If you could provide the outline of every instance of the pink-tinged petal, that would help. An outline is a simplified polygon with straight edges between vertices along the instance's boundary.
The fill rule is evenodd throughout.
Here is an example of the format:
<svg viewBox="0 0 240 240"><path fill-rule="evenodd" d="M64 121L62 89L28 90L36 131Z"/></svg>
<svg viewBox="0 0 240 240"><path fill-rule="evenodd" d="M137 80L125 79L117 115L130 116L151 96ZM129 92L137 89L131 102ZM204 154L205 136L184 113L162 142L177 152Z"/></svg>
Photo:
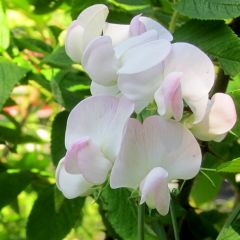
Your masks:
<svg viewBox="0 0 240 240"><path fill-rule="evenodd" d="M147 31L152 30L154 30L158 32L158 38L160 39L164 39L170 41L174 40L173 39L173 37L171 33L164 27L156 21L148 17L141 16L139 19L144 25Z"/></svg>
<svg viewBox="0 0 240 240"><path fill-rule="evenodd" d="M174 179L189 179L194 177L199 171L201 163L201 150L198 143L190 131L185 128L179 123L173 120L166 120L159 116L151 116L146 119L143 124L133 119L129 120L122 142L119 155L113 167L110 180L111 187L114 188L122 187L137 188L138 185L151 169L158 167L164 168L168 173L169 180Z"/></svg>
<svg viewBox="0 0 240 240"><path fill-rule="evenodd" d="M208 56L198 48L188 43L172 43L172 49L170 53L166 59L164 63L164 72L165 76L172 72L182 72L181 82L182 94L183 98L189 101L194 101L200 99L208 94L214 83L214 79L215 75L214 70L214 66L212 62Z"/></svg>
<svg viewBox="0 0 240 240"><path fill-rule="evenodd" d="M168 188L168 174L166 170L160 167L155 167L157 168L152 169L142 181L140 185L141 199L140 204L147 203L148 207L153 209L156 208L160 215L165 215L167 214L169 210L170 200L170 192Z"/></svg>
<svg viewBox="0 0 240 240"><path fill-rule="evenodd" d="M149 31L148 31L138 36L132 37L123 42L119 44L114 48L115 52L117 58L121 58L124 53L128 50L132 48L143 44L151 41L156 40L158 39L157 34L157 32L153 30Z"/></svg>
<svg viewBox="0 0 240 240"><path fill-rule="evenodd" d="M131 36L137 36L142 34L147 31L145 26L143 22L141 21L140 20L141 14L136 16L131 20L130 27L130 32Z"/></svg>
<svg viewBox="0 0 240 240"><path fill-rule="evenodd" d="M82 64L85 70L89 75L92 80L93 81L99 84L106 86L111 86L115 84L116 84L117 77L118 61L116 57L115 58L115 53L112 45L111 38L107 36L101 36L94 39L94 40L90 42L83 55Z"/></svg>
<svg viewBox="0 0 240 240"><path fill-rule="evenodd" d="M117 86L118 85L108 86L104 86L96 83L92 81L91 83L90 90L92 95L95 96L116 96L120 94L119 90Z"/></svg>
<svg viewBox="0 0 240 240"><path fill-rule="evenodd" d="M79 174L82 172L79 170L78 163L78 152L80 152L86 148L89 144L90 138L86 136L81 138L73 144L71 146L67 151L65 157L64 164L65 162L65 167L68 172L72 174Z"/></svg>
<svg viewBox="0 0 240 240"><path fill-rule="evenodd" d="M66 52L71 59L76 62L80 63L84 50L90 41L101 34L104 27L107 16L109 11L106 5L100 4L96 4L84 10L78 17L70 26L67 31L66 41L65 44Z"/></svg>
<svg viewBox="0 0 240 240"><path fill-rule="evenodd" d="M94 144L89 138L84 138L86 139L81 139L77 142L71 146L71 147L67 152L64 161L64 165L67 172L71 174L81 174L89 182L93 184L102 184L106 180L108 173L112 166L112 164L109 160L105 158L99 147Z"/></svg>
<svg viewBox="0 0 240 240"><path fill-rule="evenodd" d="M228 131L230 131L235 124L237 119L236 111L234 103L232 99L229 95L221 93L216 93L209 102L206 113L202 121L197 124L194 124L191 130L198 139L205 141L215 140L216 141L221 141L225 136Z"/></svg>
<svg viewBox="0 0 240 240"><path fill-rule="evenodd" d="M122 59L123 64L118 72L119 76L118 81L118 86L121 92L129 99L133 101L137 101L152 98L153 100L154 93L159 87L161 79L160 78L160 74L162 70L162 63L169 53L171 48L171 44L165 40L155 40L133 48L129 49L124 55Z"/></svg>
<svg viewBox="0 0 240 240"><path fill-rule="evenodd" d="M168 119L172 117L173 117L178 121L180 121L182 117L183 111L183 107L184 107L182 98L181 89L181 85L180 81L181 79L182 73L178 72L173 72L166 76L166 77L160 87L155 93L154 95L155 101L158 107L158 111L159 115L163 116Z"/></svg>
<svg viewBox="0 0 240 240"><path fill-rule="evenodd" d="M92 184L86 181L82 175L78 174L70 174L65 170L64 165L64 159L62 159L58 164L55 175L56 175L56 183L58 188L63 194L66 198L71 199L75 198L79 196L84 196L88 195L91 190Z"/></svg>
<svg viewBox="0 0 240 240"><path fill-rule="evenodd" d="M128 39L129 37L129 25L119 24L106 23L104 28L103 30L103 34L104 36L108 36L112 39L112 43L114 47L115 46Z"/></svg>
<svg viewBox="0 0 240 240"><path fill-rule="evenodd" d="M134 109L134 105L128 100L123 98L119 98L110 96L92 96L80 102L71 112L68 118L65 137L65 143L67 150L75 143L81 139L87 136L98 146L103 150L106 157L113 161L119 147L120 141L122 137L123 131L125 124L132 113ZM113 152L111 156L108 156L109 152ZM109 148L108 150L107 145Z"/></svg>

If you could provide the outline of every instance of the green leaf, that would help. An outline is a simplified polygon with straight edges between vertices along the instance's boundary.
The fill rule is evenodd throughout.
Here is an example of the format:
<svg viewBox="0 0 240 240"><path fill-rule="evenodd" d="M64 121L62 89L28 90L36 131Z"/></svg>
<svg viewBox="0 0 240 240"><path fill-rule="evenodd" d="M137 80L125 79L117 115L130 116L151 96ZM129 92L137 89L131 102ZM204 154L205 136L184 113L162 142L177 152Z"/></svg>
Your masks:
<svg viewBox="0 0 240 240"><path fill-rule="evenodd" d="M18 47L20 50L27 49L31 50L32 51L42 53L44 54L52 52L52 47L43 41L36 39L27 37L23 37L21 38L14 38L14 42Z"/></svg>
<svg viewBox="0 0 240 240"><path fill-rule="evenodd" d="M218 59L225 72L234 75L240 72L240 68L237 67L240 66L240 40L226 24L222 21L208 21L190 20L176 31L174 34L174 42L188 42L194 44L213 57Z"/></svg>
<svg viewBox="0 0 240 240"><path fill-rule="evenodd" d="M59 68L67 67L69 68L73 63L72 61L67 55L64 47L58 47L49 55L45 57L43 61L48 64L55 67L61 67Z"/></svg>
<svg viewBox="0 0 240 240"><path fill-rule="evenodd" d="M70 112L64 111L60 113L55 117L55 118L52 125L51 138L51 154L52 160L55 166L57 166L58 163L65 154L66 153L65 144L65 134L66 124L69 113Z"/></svg>
<svg viewBox="0 0 240 240"><path fill-rule="evenodd" d="M19 193L23 191L31 182L33 178L32 174L26 171L22 171L22 172L13 173L3 172L0 173L0 209L6 205L11 203L11 202L15 200Z"/></svg>
<svg viewBox="0 0 240 240"><path fill-rule="evenodd" d="M14 144L19 144L30 143L41 143L42 141L39 137L27 134L23 134L19 129L14 129L6 127L0 126L0 141L7 142Z"/></svg>
<svg viewBox="0 0 240 240"><path fill-rule="evenodd" d="M197 206L199 206L209 201L211 201L215 198L219 191L223 181L223 177L219 174L216 172L203 171L211 180L214 184L214 185L210 182L208 178L201 173L198 174L194 182L193 186L191 190L191 197L194 201ZM210 154L205 154L203 161L203 166L209 168L213 168L215 163L216 163L217 159Z"/></svg>
<svg viewBox="0 0 240 240"><path fill-rule="evenodd" d="M191 18L198 19L212 19L217 20L223 19L234 18L240 16L240 0L181 0L175 5L175 9L181 13L182 14Z"/></svg>
<svg viewBox="0 0 240 240"><path fill-rule="evenodd" d="M49 186L41 191L36 201L35 202L29 217L27 225L27 240L41 240L45 239L50 240L62 240L70 231L75 225L77 221L80 221L82 217L81 211L84 204L84 198L78 198L70 200L62 198L58 192L55 191L54 186Z"/></svg>
<svg viewBox="0 0 240 240"><path fill-rule="evenodd" d="M0 27L1 25L0 32L0 51L2 51L8 48L10 43L10 32L8 26L7 20L3 5L3 1L0 1Z"/></svg>
<svg viewBox="0 0 240 240"><path fill-rule="evenodd" d="M39 14L43 14L51 12L58 8L64 1L65 0L45 0L44 3L40 0L28 0L29 3L33 5L34 5L34 13Z"/></svg>
<svg viewBox="0 0 240 240"><path fill-rule="evenodd" d="M217 240L240 240L240 221L239 221L235 223L234 223L230 226L224 229L221 235L221 236L218 237Z"/></svg>
<svg viewBox="0 0 240 240"><path fill-rule="evenodd" d="M7 100L15 84L21 80L24 77L28 70L24 68L20 67L19 67L15 64L5 60L6 59L0 58L0 111Z"/></svg>
<svg viewBox="0 0 240 240"><path fill-rule="evenodd" d="M236 158L238 159L234 159L234 160L222 163L219 167L218 165L217 171L219 172L232 173L239 173L240 171L240 158Z"/></svg>
<svg viewBox="0 0 240 240"><path fill-rule="evenodd" d="M57 101L59 103L63 106L68 110L70 110L83 99L87 96L91 95L90 94L89 86L90 82L90 79L82 72L74 70L63 70L58 73L51 82L51 85L53 94Z"/></svg>
<svg viewBox="0 0 240 240"><path fill-rule="evenodd" d="M110 189L110 187L106 187L103 191L101 195L101 206L103 210L103 213L115 231L122 239L127 240L133 240L137 239L137 209L134 203L133 199L130 199L130 192L126 189L120 188L122 189Z"/></svg>
<svg viewBox="0 0 240 240"><path fill-rule="evenodd" d="M217 238L217 240L240 240L240 221L239 217L240 213L240 204L238 204L233 210L227 219L224 225Z"/></svg>

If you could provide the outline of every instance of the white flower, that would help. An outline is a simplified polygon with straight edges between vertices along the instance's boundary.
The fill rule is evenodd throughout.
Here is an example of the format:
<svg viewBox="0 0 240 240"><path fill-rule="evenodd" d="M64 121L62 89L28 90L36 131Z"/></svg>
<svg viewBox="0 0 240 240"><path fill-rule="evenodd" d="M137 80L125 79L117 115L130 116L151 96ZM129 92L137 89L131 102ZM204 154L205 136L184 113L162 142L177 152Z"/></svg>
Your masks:
<svg viewBox="0 0 240 240"><path fill-rule="evenodd" d="M67 198L72 198L85 195L93 185L98 185L104 183L112 166L114 161L117 156L119 149L125 124L132 113L134 109L133 103L123 97L119 99L115 97L107 96L94 96L81 101L71 112L68 118L67 123L65 139L65 144L67 152L64 158L60 161L56 171L56 180L58 188L60 189Z"/></svg>
<svg viewBox="0 0 240 240"><path fill-rule="evenodd" d="M190 131L185 128L179 123L173 120L166 120L159 116L152 116L145 119L143 124L133 118L129 120L122 142L119 155L113 167L110 179L110 186L113 188L125 187L135 189L140 189L141 197L141 203L146 202L150 208L156 208L160 214L165 215L169 211L170 196L168 186L168 182L175 179L191 179L197 174L200 169L201 161L202 157L199 145Z"/></svg>

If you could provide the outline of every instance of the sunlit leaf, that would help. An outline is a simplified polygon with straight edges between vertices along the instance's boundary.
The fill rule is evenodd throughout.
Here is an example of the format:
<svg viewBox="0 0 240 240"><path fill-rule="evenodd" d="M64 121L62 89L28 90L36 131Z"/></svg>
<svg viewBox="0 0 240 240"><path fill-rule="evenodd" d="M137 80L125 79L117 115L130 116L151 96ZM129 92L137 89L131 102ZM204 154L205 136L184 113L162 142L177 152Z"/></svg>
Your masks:
<svg viewBox="0 0 240 240"><path fill-rule="evenodd" d="M54 186L49 186L41 191L36 201L35 202L29 217L27 225L27 239L32 240L41 240L45 239L50 240L62 240L67 234L73 228L77 221L81 220L82 216L81 212L84 202L84 198L78 198L71 200L64 199L64 200L57 204L55 200L55 193Z"/></svg>
<svg viewBox="0 0 240 240"><path fill-rule="evenodd" d="M0 58L0 111L6 101L10 95L13 88L15 84L21 80L27 72L28 70L24 68L20 67L19 67L15 64L5 60L6 59Z"/></svg>
<svg viewBox="0 0 240 240"><path fill-rule="evenodd" d="M1 172L0 175L0 209L4 206L11 203L18 195L21 192L30 184L33 178L33 174L30 173L26 171L23 171L15 173Z"/></svg>
<svg viewBox="0 0 240 240"><path fill-rule="evenodd" d="M223 163L219 166L218 166L217 170L218 172L233 173L240 173L240 158L236 158L238 159L234 159L234 160Z"/></svg>
<svg viewBox="0 0 240 240"><path fill-rule="evenodd" d="M234 18L240 16L240 0L181 0L176 4L175 8L182 14L192 18L201 19L221 19Z"/></svg>
<svg viewBox="0 0 240 240"><path fill-rule="evenodd" d="M0 32L0 51L2 51L8 48L9 47L10 39L10 32L8 26L7 20L3 5L4 2L2 1L0 1L0 27L1 25Z"/></svg>

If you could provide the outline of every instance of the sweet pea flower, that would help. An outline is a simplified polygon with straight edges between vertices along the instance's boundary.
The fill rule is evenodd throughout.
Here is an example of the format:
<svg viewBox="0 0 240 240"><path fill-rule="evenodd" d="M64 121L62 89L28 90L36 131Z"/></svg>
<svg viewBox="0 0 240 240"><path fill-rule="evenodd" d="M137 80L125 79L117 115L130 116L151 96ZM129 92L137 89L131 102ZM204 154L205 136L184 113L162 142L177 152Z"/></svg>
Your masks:
<svg viewBox="0 0 240 240"><path fill-rule="evenodd" d="M74 198L78 196L84 196L90 192L92 186L104 183L116 157L119 150L120 145L125 124L132 113L134 109L133 103L123 97L119 98L108 96L93 96L82 101L73 109L69 115L67 122L65 138L65 144L67 152L64 158L60 161L56 170L56 180L59 190L62 191L66 198Z"/></svg>
<svg viewBox="0 0 240 240"><path fill-rule="evenodd" d="M102 4L96 4L87 8L81 12L77 19L72 22L67 31L65 46L66 52L71 59L76 62L81 63L82 58L84 51L89 43L94 39L102 35L109 36L114 46L124 41L133 36L139 35L149 30L153 29L157 31L159 36L160 37L171 41L172 37L171 33L158 23L150 18L139 15L133 18L130 24L131 25L110 23L106 22L109 11L106 5Z"/></svg>
<svg viewBox="0 0 240 240"><path fill-rule="evenodd" d="M201 121L206 111L210 91L214 83L215 73L213 64L209 57L197 47L191 44L178 42L172 45L171 51L167 58L164 61L163 68L161 72L161 83L159 88L155 93L155 100L157 104L159 114L168 118L174 117L178 122L182 117L184 104L183 103L183 99L187 105L188 105L194 114L195 119L195 123Z"/></svg>
<svg viewBox="0 0 240 240"><path fill-rule="evenodd" d="M212 96L211 100L208 101L207 110L203 119L199 123L191 125L190 129L195 136L200 140L205 141L209 141L213 140L219 142L223 140L227 134L227 132L231 130L235 124L237 119L236 109L234 103L232 99L229 95L222 93L217 93Z"/></svg>
<svg viewBox="0 0 240 240"><path fill-rule="evenodd" d="M174 120L166 120L160 116L152 116L145 119L143 124L134 119L129 119L122 141L119 155L113 167L110 179L110 187L117 188L123 187L140 190L141 199L140 204L145 203L151 208L156 208L161 215L165 215L169 212L170 196L170 192L168 186L169 182L176 179L182 179L186 180L194 177L200 169L201 161L202 157L200 147L198 143L190 131Z"/></svg>
<svg viewBox="0 0 240 240"><path fill-rule="evenodd" d="M92 81L91 88L92 95L112 95L114 96L121 95L119 88L118 82L120 78L140 77L139 81L147 82L147 84L152 85L152 72L158 68L170 51L172 37L171 33L153 19L139 15L134 17L129 25L122 25L109 23L105 22L108 14L108 8L102 4L97 4L85 9L71 25L68 30L66 40L66 51L69 57L76 62L81 63L84 69L89 75ZM149 104L149 95L143 97L139 92L140 99L136 98L127 97L131 100L135 102L136 111L139 112ZM155 89L157 87L151 86Z"/></svg>

